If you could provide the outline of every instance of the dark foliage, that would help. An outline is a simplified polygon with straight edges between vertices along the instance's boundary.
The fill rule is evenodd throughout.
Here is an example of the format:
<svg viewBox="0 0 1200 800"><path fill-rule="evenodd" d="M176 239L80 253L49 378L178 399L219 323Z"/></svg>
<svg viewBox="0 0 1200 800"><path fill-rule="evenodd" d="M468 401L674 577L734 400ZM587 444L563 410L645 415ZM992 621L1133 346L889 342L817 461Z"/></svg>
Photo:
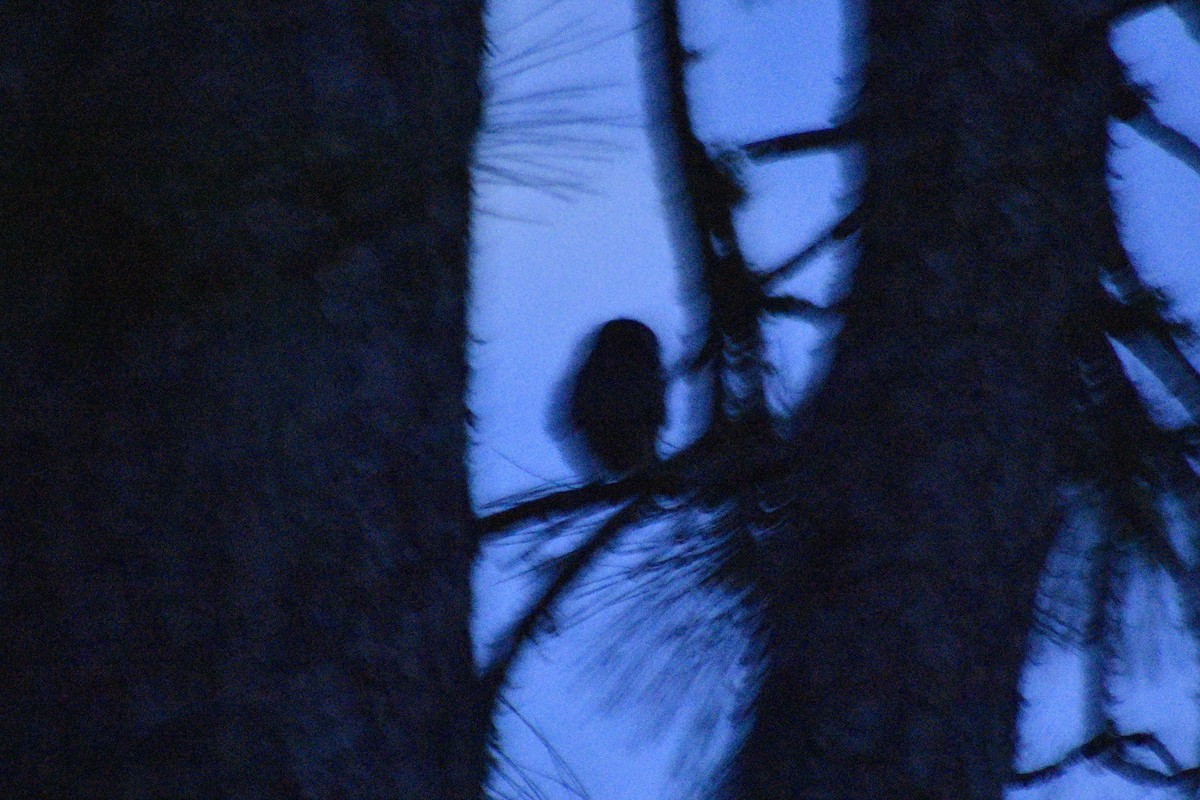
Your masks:
<svg viewBox="0 0 1200 800"><path fill-rule="evenodd" d="M465 301L471 143L478 123L482 8L473 0L424 4L251 0L247 3L71 0L60 3L18 2L0 5L0 192L0 455L0 796L18 798L474 798L479 794L486 744L468 635L472 546L465 467Z"/></svg>

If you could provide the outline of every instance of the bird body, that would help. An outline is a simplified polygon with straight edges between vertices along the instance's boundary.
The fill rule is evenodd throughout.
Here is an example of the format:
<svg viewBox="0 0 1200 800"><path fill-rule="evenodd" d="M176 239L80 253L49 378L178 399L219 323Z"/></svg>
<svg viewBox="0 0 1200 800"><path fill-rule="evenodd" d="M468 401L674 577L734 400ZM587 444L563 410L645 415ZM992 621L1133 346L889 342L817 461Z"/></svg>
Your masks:
<svg viewBox="0 0 1200 800"><path fill-rule="evenodd" d="M571 429L578 435L591 458L609 475L620 475L657 460L656 437L666 418L665 385L658 339L648 326L633 319L614 319L602 325L595 335L591 348L576 373L569 399L568 419Z"/></svg>

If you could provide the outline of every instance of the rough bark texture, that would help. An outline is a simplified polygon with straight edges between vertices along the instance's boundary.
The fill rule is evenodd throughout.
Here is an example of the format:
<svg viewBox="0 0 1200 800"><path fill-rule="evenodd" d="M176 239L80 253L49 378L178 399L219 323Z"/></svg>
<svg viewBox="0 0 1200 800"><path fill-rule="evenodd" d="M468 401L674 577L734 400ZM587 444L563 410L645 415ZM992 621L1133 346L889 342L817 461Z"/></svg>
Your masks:
<svg viewBox="0 0 1200 800"><path fill-rule="evenodd" d="M1103 25L1088 25L1054 1L883 0L869 3L863 22L866 48L858 113L864 121L862 218L857 267L835 363L799 434L796 535L780 537L772 560L781 563L772 611L775 659L756 707L756 722L740 759L739 798L999 798L1013 762L1019 676L1027 644L1037 578L1060 518L1059 489L1094 451L1094 440L1078 410L1084 393L1078 363L1113 358L1093 318L1101 268L1119 248L1105 180L1106 122L1119 75Z"/></svg>
<svg viewBox="0 0 1200 800"><path fill-rule="evenodd" d="M0 15L0 390L5 418L0 443L0 793L4 797L469 798L479 794L486 731L468 643L470 537L464 471L464 320L469 150L478 114L477 70L482 38L480 3L285 0L45 2L5 3Z"/></svg>

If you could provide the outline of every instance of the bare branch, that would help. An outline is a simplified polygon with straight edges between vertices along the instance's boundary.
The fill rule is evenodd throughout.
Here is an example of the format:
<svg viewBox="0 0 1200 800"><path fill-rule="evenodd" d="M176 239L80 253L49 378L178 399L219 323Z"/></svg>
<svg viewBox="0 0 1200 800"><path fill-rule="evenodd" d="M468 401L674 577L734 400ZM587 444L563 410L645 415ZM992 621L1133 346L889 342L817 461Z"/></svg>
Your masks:
<svg viewBox="0 0 1200 800"><path fill-rule="evenodd" d="M1144 747L1152 752L1161 762L1169 774L1177 774L1186 771L1166 746L1152 734L1144 733L1131 734L1126 737L1132 745Z"/></svg>
<svg viewBox="0 0 1200 800"><path fill-rule="evenodd" d="M619 503L639 498L676 499L682 496L725 496L737 486L744 486L751 474L768 480L789 463L786 454L777 453L776 440L762 441L758 428L751 426L736 426L719 433L710 433L666 459L614 482L594 482L582 486L544 492L538 491L509 499L510 507L479 517L476 521L476 531L482 537L491 537L522 524L543 522L552 517L576 514L599 506Z"/></svg>
<svg viewBox="0 0 1200 800"><path fill-rule="evenodd" d="M759 274L758 281L765 288L789 276L833 243L846 239L860 227L862 215L860 209L855 209L837 222L825 229L799 252L778 266L764 273Z"/></svg>
<svg viewBox="0 0 1200 800"><path fill-rule="evenodd" d="M742 416L764 416L766 411L761 354L763 343L759 320L760 289L741 252L731 210L745 196L734 164L727 156L712 156L694 132L685 87L685 66L692 57L680 41L680 22L676 0L640 0L648 23L643 29L643 72L647 87L646 104L651 130L656 130L660 170L665 195L680 206L678 218L686 224L676 239L690 251L680 261L694 263L698 271L696 287L707 304L705 343L720 345L713 353L710 427L724 425Z"/></svg>
<svg viewBox="0 0 1200 800"><path fill-rule="evenodd" d="M575 550L555 560L555 573L543 591L503 638L498 653L482 674L481 681L493 704L506 680L520 648L535 635L547 620L557 602L589 565L631 525L640 520L648 505L645 497L630 501L611 516Z"/></svg>
<svg viewBox="0 0 1200 800"><path fill-rule="evenodd" d="M516 498L516 505L476 519L476 530L482 537L492 536L518 525L534 522L542 522L551 517L575 513L598 506L629 500L640 493L668 490L666 475L659 474L654 477L644 473L631 475L614 482L596 482L525 499Z"/></svg>
<svg viewBox="0 0 1200 800"><path fill-rule="evenodd" d="M1147 369L1151 371L1173 397L1184 406L1194 423L1200 423L1200 375L1179 347L1167 326L1138 326L1131 330L1117 330L1112 333ZM1156 291L1143 282L1122 247L1117 242L1113 247L1113 258L1104 272L1122 303L1134 308L1148 304L1140 298L1151 296L1151 305Z"/></svg>
<svg viewBox="0 0 1200 800"><path fill-rule="evenodd" d="M1010 781L1013 786L1028 787L1047 782L1063 774L1067 769L1082 763L1095 763L1138 784L1179 788L1185 791L1193 791L1200 786L1200 768L1180 769L1177 761L1157 738L1151 733L1119 734L1113 722L1109 721L1103 731L1084 744L1071 750L1057 762L1032 771L1013 774ZM1149 749L1163 762L1165 768L1162 772L1128 759L1125 755L1126 747L1139 747Z"/></svg>
<svg viewBox="0 0 1200 800"><path fill-rule="evenodd" d="M791 316L813 320L825 320L837 318L839 314L836 308L819 305L808 300L789 295L777 295L767 297L762 305L765 313Z"/></svg>
<svg viewBox="0 0 1200 800"><path fill-rule="evenodd" d="M1130 127L1196 172L1200 174L1200 146L1177 129L1161 120L1148 105L1144 105L1140 112L1125 121Z"/></svg>
<svg viewBox="0 0 1200 800"><path fill-rule="evenodd" d="M1140 330L1117 338L1128 348L1132 355L1156 376L1163 384L1168 393L1182 404L1194 422L1200 422L1200 376L1174 340L1168 334L1151 330Z"/></svg>
<svg viewBox="0 0 1200 800"><path fill-rule="evenodd" d="M787 134L746 144L741 149L751 159L757 161L768 160L811 151L840 148L852 144L862 133L862 124L852 121L834 127Z"/></svg>

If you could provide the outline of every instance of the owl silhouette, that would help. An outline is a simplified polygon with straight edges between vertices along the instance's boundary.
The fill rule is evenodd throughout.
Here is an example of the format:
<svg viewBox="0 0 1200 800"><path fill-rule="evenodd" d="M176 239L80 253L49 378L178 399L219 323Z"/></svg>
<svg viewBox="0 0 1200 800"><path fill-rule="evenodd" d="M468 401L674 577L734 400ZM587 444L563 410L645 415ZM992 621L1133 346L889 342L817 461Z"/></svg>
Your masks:
<svg viewBox="0 0 1200 800"><path fill-rule="evenodd" d="M598 330L570 385L566 412L568 426L595 465L610 476L618 476L657 460L656 438L666 418L665 383L658 339L651 329L639 321L621 318L604 323Z"/></svg>

